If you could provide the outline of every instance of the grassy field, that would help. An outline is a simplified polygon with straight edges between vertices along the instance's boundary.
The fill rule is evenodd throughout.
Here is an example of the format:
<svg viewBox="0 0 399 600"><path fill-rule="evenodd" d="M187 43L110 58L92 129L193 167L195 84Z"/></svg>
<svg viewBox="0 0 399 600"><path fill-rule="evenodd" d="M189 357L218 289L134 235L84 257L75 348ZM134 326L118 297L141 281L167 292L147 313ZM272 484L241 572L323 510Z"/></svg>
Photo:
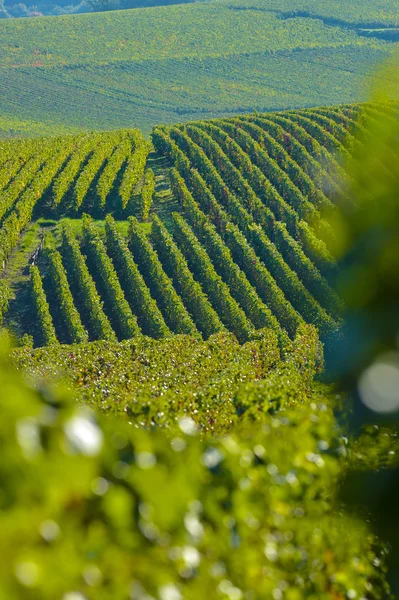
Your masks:
<svg viewBox="0 0 399 600"><path fill-rule="evenodd" d="M7 87L7 94L0 99L0 112L10 125L0 123L1 134L42 133L81 129L107 129L136 126L148 133L153 125L247 112L352 102L363 98L368 91L363 79L374 65L380 64L396 44L380 38L381 31L392 36L398 21L393 0L376 3L367 9L363 0L350 5L343 22L338 3L315 2L311 11L304 12L303 2L249 2L236 0L232 2L216 2L48 18L16 19L1 22L0 84ZM32 126L26 125L27 115L32 119ZM23 127L14 126L18 121L24 121Z"/></svg>

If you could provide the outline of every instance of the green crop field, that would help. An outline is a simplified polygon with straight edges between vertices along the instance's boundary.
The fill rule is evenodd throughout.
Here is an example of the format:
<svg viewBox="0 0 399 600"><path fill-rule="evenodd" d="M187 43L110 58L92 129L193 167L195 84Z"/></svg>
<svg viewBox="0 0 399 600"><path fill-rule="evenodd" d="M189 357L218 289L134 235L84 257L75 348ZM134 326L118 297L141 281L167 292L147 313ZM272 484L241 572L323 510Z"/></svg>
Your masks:
<svg viewBox="0 0 399 600"><path fill-rule="evenodd" d="M29 129L15 127L15 121L32 120L31 134L81 129L106 129L138 127L148 134L153 125L239 113L359 101L367 96L366 75L384 60L396 45L397 12L393 1L384 1L371 7L364 1L351 4L342 17L337 3L316 2L308 13L303 11L303 2L211 2L51 18L13 19L0 21L0 85L8 91L0 100L0 112L3 119L10 118L9 132L29 133Z"/></svg>

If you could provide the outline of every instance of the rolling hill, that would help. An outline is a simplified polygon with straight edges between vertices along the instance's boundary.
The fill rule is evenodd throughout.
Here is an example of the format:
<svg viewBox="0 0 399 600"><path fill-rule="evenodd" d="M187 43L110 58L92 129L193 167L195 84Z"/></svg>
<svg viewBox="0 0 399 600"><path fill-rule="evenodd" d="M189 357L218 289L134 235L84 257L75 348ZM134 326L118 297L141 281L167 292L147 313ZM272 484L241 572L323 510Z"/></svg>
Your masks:
<svg viewBox="0 0 399 600"><path fill-rule="evenodd" d="M4 20L0 22L1 51L0 58L0 84L8 90L0 101L0 109L3 119L11 119L8 130L29 135L29 128L14 126L19 121L32 120L31 133L57 132L99 129L103 130L137 127L148 133L155 124L223 116L231 114L320 105L331 105L362 100L368 92L363 80L377 64L385 59L396 44L398 20L394 1L386 0L370 5L363 0L350 4L343 19L338 2L315 2L307 12L303 2L223 1L46 18Z"/></svg>

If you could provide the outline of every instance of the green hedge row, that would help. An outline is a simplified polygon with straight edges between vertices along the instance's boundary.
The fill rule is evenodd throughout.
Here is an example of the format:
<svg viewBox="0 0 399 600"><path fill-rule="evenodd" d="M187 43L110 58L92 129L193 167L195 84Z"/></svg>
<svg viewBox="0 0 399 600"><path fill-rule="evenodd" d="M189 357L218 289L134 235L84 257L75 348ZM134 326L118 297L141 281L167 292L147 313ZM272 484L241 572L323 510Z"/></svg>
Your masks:
<svg viewBox="0 0 399 600"><path fill-rule="evenodd" d="M148 155L151 150L151 144L147 143L140 131L134 131L134 150L125 164L122 178L119 189L119 193L123 208L125 208L134 194L135 188L140 180L143 176Z"/></svg>
<svg viewBox="0 0 399 600"><path fill-rule="evenodd" d="M108 160L98 179L96 186L96 192L100 208L104 208L108 197L117 179L120 172L132 151L132 140L130 135L126 133L126 136L121 137Z"/></svg>
<svg viewBox="0 0 399 600"><path fill-rule="evenodd" d="M152 204L153 197L155 190L155 176L151 168L147 168L144 173L142 177L142 184L140 192L138 195L132 197L131 203L133 207L138 218L143 221L147 221Z"/></svg>

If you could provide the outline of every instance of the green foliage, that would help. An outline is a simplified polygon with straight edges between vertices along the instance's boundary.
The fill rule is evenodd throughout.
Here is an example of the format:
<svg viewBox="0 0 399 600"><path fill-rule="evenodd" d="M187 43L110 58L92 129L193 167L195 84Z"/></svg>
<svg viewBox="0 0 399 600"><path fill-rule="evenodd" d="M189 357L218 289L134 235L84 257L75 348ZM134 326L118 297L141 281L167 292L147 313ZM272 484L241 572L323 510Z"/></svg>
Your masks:
<svg viewBox="0 0 399 600"><path fill-rule="evenodd" d="M98 282L98 286L101 291L106 303L114 328L118 335L119 339L128 339L140 334L141 332L136 319L126 299L113 264L111 259L108 255L105 246L89 216L85 215L83 219L83 240L85 252L87 253L88 260Z"/></svg>
<svg viewBox="0 0 399 600"><path fill-rule="evenodd" d="M64 227L62 231L62 254L68 277L68 279L73 290L73 295L77 302L80 313L92 339L108 339L112 340L116 339L115 333L108 319L103 310L102 302L96 288L94 281L90 274L83 256L80 249L79 244L68 227Z"/></svg>
<svg viewBox="0 0 399 600"><path fill-rule="evenodd" d="M53 323L52 317L50 313L49 307L43 287L41 276L37 266L32 266L30 270L31 276L31 287L32 301L37 319L38 327L38 332L37 341L38 345L53 345L58 343L56 334Z"/></svg>
<svg viewBox="0 0 399 600"><path fill-rule="evenodd" d="M342 442L336 432L331 408L319 400L274 414L260 413L260 424L248 422L218 440L200 439L192 419L178 410L176 424L168 436L130 426L127 421L98 418L86 409L73 407L63 393L47 388L42 392L29 389L10 369L0 365L1 387L9 391L1 404L0 443L3 457L0 468L3 491L0 502L0 554L5 557L0 566L1 595L5 598L16 597L50 599L79 593L89 599L106 598L141 597L194 599L239 597L268 598L281 592L289 599L367 597L371 600L384 600L390 596L384 577L385 554L366 523L343 512L337 503L337 479L345 464ZM213 346L222 355L224 346L219 343ZM161 346L172 341L150 342ZM88 364L83 351L79 359ZM27 357L29 350L16 350ZM77 352L89 346L78 345ZM69 355L60 347L60 355ZM273 351L266 362L273 360Z"/></svg>
<svg viewBox="0 0 399 600"><path fill-rule="evenodd" d="M70 343L88 342L88 335L82 324L79 313L75 306L65 270L63 266L61 257L58 251L54 250L50 250L46 252L48 261L49 275L51 279L51 290L55 297L55 301L63 323L68 333Z"/></svg>
<svg viewBox="0 0 399 600"><path fill-rule="evenodd" d="M141 273L158 305L162 312L167 325L173 333L189 333L194 335L197 333L197 329L185 306L176 291L171 280L167 275L164 270L156 252L147 238L141 229L137 219L130 217L129 222L129 244L133 254L135 261L139 266Z"/></svg>
<svg viewBox="0 0 399 600"><path fill-rule="evenodd" d="M0 280L0 326L3 322L4 316L7 311L10 299L12 298L12 291L8 283L4 280Z"/></svg>
<svg viewBox="0 0 399 600"><path fill-rule="evenodd" d="M175 287L187 307L195 322L205 339L211 335L223 330L224 327L217 314L210 303L200 284L194 278L181 251L166 228L158 217L154 215L152 225L151 239L166 272L173 281Z"/></svg>
<svg viewBox="0 0 399 600"><path fill-rule="evenodd" d="M106 237L107 247L119 276L119 280L124 290L126 296L132 308L137 316L140 327L144 334L156 338L164 337L171 333L165 322L163 316L144 281L124 238L118 231L115 222L109 214L106 220Z"/></svg>
<svg viewBox="0 0 399 600"><path fill-rule="evenodd" d="M393 123L396 109L379 102L369 104L288 111L154 128L151 145L136 129L62 137L44 143L43 153L37 141L4 142L4 154L0 162L5 178L14 158L21 166L14 180L5 183L6 211L0 231L0 249L5 260L11 254L30 219L40 215L57 215L81 213L84 208L96 218L112 210L116 220L133 213L146 222L151 210L160 216L151 238L152 224L131 220L128 245L123 238L129 223L117 221L106 226L107 249L97 235L97 251L104 258L101 268L91 253L86 276L95 279L84 290L73 281L73 258L67 269L73 300L91 340L108 338L113 328L121 340L142 331L158 339L172 332L210 335L226 327L242 341L250 339L258 328L273 327L283 341L293 337L302 323L316 324L322 340L329 342L340 326L343 303L329 282L338 272L333 255L338 239L327 219L339 220L337 203L346 200L345 183L337 183L343 171L333 153L343 144L347 154L360 151L369 138L366 120L385 113ZM176 209L176 199L186 223L174 227L171 213ZM64 332L55 313L56 330L61 342L73 340ZM98 300L88 300L89 289L94 289ZM73 220L75 230L79 237L82 224ZM175 228L175 240L167 232ZM154 168L159 183L156 193ZM127 324L137 318L139 325ZM156 151L147 157L153 145ZM56 229L55 244L60 239ZM111 317L112 327L105 325ZM172 198L167 190L170 182Z"/></svg>

